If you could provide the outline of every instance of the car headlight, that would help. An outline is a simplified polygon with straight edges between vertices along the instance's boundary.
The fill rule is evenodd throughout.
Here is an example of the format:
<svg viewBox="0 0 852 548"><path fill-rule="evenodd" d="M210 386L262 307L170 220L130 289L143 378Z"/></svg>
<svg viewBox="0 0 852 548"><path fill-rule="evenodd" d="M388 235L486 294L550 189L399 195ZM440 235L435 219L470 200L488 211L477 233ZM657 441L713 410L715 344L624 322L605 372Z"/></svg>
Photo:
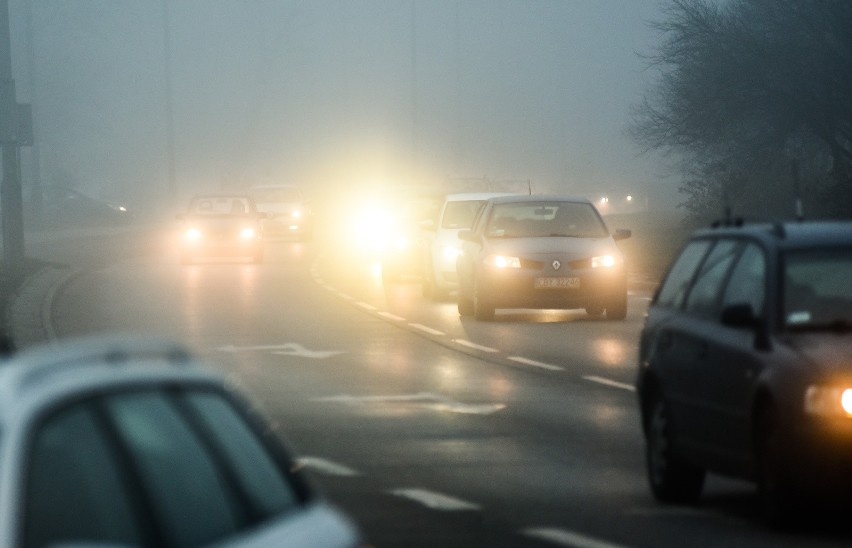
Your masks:
<svg viewBox="0 0 852 548"><path fill-rule="evenodd" d="M255 229L251 227L247 227L242 229L240 233L240 237L243 239L251 239L255 237L256 233Z"/></svg>
<svg viewBox="0 0 852 548"><path fill-rule="evenodd" d="M301 216L301 211L299 210L293 210L291 214L292 217L296 218L300 218Z"/></svg>
<svg viewBox="0 0 852 548"><path fill-rule="evenodd" d="M491 255L485 260L486 264L500 269L509 268L521 268L520 258L514 257L499 255Z"/></svg>
<svg viewBox="0 0 852 548"><path fill-rule="evenodd" d="M592 268L598 268L605 267L610 268L616 265L618 261L613 255L604 255L592 257L591 262Z"/></svg>
<svg viewBox="0 0 852 548"><path fill-rule="evenodd" d="M442 250L442 256L445 260L449 261L453 261L459 257L461 253L461 251L458 247L454 246L445 246Z"/></svg>
<svg viewBox="0 0 852 548"><path fill-rule="evenodd" d="M203 233L197 228L188 228L184 233L184 237L185 239L193 241L201 239Z"/></svg>
<svg viewBox="0 0 852 548"><path fill-rule="evenodd" d="M852 387L844 386L820 386L812 385L807 388L804 399L804 408L807 413L812 415L827 416L839 416L852 417Z"/></svg>

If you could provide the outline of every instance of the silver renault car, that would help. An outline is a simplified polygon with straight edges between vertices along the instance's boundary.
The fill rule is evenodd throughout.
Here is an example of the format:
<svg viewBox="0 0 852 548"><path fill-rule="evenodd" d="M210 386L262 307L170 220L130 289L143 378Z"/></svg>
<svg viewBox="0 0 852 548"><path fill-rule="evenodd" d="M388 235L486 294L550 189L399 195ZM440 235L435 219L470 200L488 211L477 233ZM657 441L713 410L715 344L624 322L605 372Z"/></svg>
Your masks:
<svg viewBox="0 0 852 548"><path fill-rule="evenodd" d="M84 546L231 546L354 547L361 541L354 524L318 496L286 450L247 402L181 346L164 340L121 336L75 340L23 353L0 364L0 547Z"/></svg>

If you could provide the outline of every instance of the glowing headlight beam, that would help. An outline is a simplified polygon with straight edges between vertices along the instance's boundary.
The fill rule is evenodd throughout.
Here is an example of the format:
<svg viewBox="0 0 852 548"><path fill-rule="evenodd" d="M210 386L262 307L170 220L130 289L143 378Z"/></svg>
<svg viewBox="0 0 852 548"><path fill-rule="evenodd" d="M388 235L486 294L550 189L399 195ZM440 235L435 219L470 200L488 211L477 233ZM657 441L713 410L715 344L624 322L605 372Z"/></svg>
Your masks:
<svg viewBox="0 0 852 548"><path fill-rule="evenodd" d="M240 233L240 237L243 239L250 239L254 238L256 233L254 229L250 227L247 227L242 229Z"/></svg>
<svg viewBox="0 0 852 548"><path fill-rule="evenodd" d="M812 385L807 388L804 399L804 408L807 414L822 416L841 416L852 417L852 388L828 386L818 386Z"/></svg>
<svg viewBox="0 0 852 548"><path fill-rule="evenodd" d="M592 257L592 262L591 264L592 268L609 267L613 267L616 263L616 259L611 255L600 256Z"/></svg>
<svg viewBox="0 0 852 548"><path fill-rule="evenodd" d="M520 259L517 257L513 257L498 255L494 255L489 258L488 263L497 268L503 269L504 268L521 268Z"/></svg>

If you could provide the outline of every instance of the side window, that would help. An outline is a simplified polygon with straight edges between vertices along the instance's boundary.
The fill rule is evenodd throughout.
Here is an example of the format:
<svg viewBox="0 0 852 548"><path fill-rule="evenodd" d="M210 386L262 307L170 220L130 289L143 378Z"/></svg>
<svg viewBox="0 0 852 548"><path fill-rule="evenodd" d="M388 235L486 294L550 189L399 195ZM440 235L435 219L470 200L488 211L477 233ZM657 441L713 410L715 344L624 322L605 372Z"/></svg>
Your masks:
<svg viewBox="0 0 852 548"><path fill-rule="evenodd" d="M655 299L655 304L667 307L678 308L682 303L689 284L694 274L711 243L707 240L699 240L690 243L685 247L670 269Z"/></svg>
<svg viewBox="0 0 852 548"><path fill-rule="evenodd" d="M751 243L746 246L732 272L723 296L723 306L746 303L750 304L755 314L759 315L763 313L765 301L765 291L766 261L763 251L756 245Z"/></svg>
<svg viewBox="0 0 852 548"><path fill-rule="evenodd" d="M93 414L85 403L78 403L49 417L36 431L29 459L30 466L26 481L24 536L22 546L37 547L58 544L94 543L108 545L142 545L143 541L115 461L103 434Z"/></svg>
<svg viewBox="0 0 852 548"><path fill-rule="evenodd" d="M738 242L731 240L719 240L708 255L695 279L687 297L685 310L698 316L711 317L717 312L722 290L722 285L729 270L736 256L739 246Z"/></svg>

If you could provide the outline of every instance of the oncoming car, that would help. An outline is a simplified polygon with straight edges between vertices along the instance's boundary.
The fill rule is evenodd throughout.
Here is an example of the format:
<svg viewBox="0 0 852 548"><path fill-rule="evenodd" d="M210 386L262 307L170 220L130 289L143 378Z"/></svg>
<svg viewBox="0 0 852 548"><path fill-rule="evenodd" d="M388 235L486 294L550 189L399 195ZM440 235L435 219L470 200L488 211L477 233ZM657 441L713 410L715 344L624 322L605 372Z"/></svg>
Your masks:
<svg viewBox="0 0 852 548"><path fill-rule="evenodd" d="M249 196L254 200L258 211L266 215L263 223L265 235L292 236L308 239L312 236L311 212L300 188L294 185L270 184L252 186L248 191Z"/></svg>
<svg viewBox="0 0 852 548"><path fill-rule="evenodd" d="M0 364L0 548L56 546L87 546L194 547L207 546L356 547L361 535L349 519L321 498L259 413L224 380L180 345L161 339L111 335L71 340L28 351Z"/></svg>
<svg viewBox="0 0 852 548"><path fill-rule="evenodd" d="M255 263L263 262L263 233L261 221L266 216L257 211L254 201L246 195L234 194L217 194L215 195L199 195L192 198L185 213L176 216L182 223L180 238L180 258L182 263L190 263L200 257L248 257Z"/></svg>
<svg viewBox="0 0 852 548"><path fill-rule="evenodd" d="M848 503L852 480L852 330L852 222L803 222L732 226L700 230L692 236L673 263L649 307L640 342L637 390L646 445L647 472L651 490L660 501L693 502L700 496L708 470L756 481L765 516L774 524L785 524L797 509L826 495L842 495Z"/></svg>
<svg viewBox="0 0 852 548"><path fill-rule="evenodd" d="M421 260L421 276L422 292L424 296L437 300L445 298L457 288L458 282L456 263L461 250L461 242L458 238L458 233L464 229L469 229L476 215L487 199L494 197L512 195L508 193L482 192L471 192L450 194L446 196L436 218L423 222L423 256Z"/></svg>
<svg viewBox="0 0 852 548"><path fill-rule="evenodd" d="M631 236L630 230L619 229L612 236L596 209L587 199L561 196L507 196L489 199L478 215L471 229L461 231L458 236L463 241L462 252L457 261L459 282L458 311L461 316L473 315L480 320L493 320L497 308L583 309L591 316L606 314L607 319L625 319L627 309L626 263L615 241Z"/></svg>

